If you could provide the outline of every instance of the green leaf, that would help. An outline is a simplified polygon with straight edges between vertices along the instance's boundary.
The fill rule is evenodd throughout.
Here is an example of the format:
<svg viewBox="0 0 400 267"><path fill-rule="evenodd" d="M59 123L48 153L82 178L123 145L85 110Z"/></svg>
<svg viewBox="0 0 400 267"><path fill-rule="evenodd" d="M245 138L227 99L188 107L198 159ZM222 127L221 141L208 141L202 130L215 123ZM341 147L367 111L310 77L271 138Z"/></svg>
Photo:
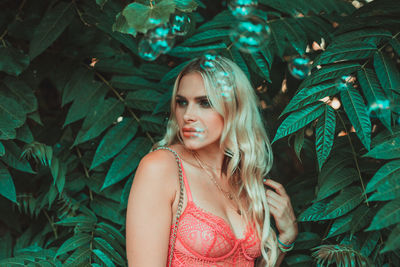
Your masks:
<svg viewBox="0 0 400 267"><path fill-rule="evenodd" d="M125 243L125 239L121 232L117 230L117 229L110 225L103 222L101 222L96 225L104 230L114 238L121 244L123 244Z"/></svg>
<svg viewBox="0 0 400 267"><path fill-rule="evenodd" d="M150 29L154 28L158 24L166 23L169 19L170 15L175 12L175 5L174 0L161 0L151 7L135 2L130 4L126 6L122 12L122 14L126 19L129 26L133 28L138 32L145 33ZM156 19L157 23L154 22Z"/></svg>
<svg viewBox="0 0 400 267"><path fill-rule="evenodd" d="M16 196L16 192L13 180L11 176L6 167L5 165L0 162L0 195L1 195L15 203L17 203Z"/></svg>
<svg viewBox="0 0 400 267"><path fill-rule="evenodd" d="M91 165L90 170L91 170L118 154L135 135L137 131L138 127L138 123L131 118L125 118L120 122L113 126L105 135L98 146Z"/></svg>
<svg viewBox="0 0 400 267"><path fill-rule="evenodd" d="M324 104L321 102L317 102L319 103L312 104L298 111L292 113L283 121L279 127L272 143L279 139L284 137L302 128L312 121L319 117L324 111Z"/></svg>
<svg viewBox="0 0 400 267"><path fill-rule="evenodd" d="M341 190L349 185L355 181L359 179L358 173L355 169L351 168L339 168L335 169L325 177L319 190L317 196L316 200L318 201L328 197Z"/></svg>
<svg viewBox="0 0 400 267"><path fill-rule="evenodd" d="M312 85L323 82L324 81L337 78L343 76L343 75L347 75L356 71L361 67L358 63L340 63L329 66L324 66L320 69L314 72L304 80L301 84L299 88L309 87Z"/></svg>
<svg viewBox="0 0 400 267"><path fill-rule="evenodd" d="M296 238L295 244L294 246L294 250L300 250L309 249L321 243L321 239L319 235L315 233L311 232L300 232Z"/></svg>
<svg viewBox="0 0 400 267"><path fill-rule="evenodd" d="M319 169L321 170L322 166L328 157L330 153L333 143L335 131L336 122L336 118L334 109L328 105L325 105L324 109L325 109L324 113L319 118L317 122L316 129L316 147L317 157L319 165Z"/></svg>
<svg viewBox="0 0 400 267"><path fill-rule="evenodd" d="M186 46L190 46L197 45L214 42L217 41L221 41L225 40L229 38L230 30L228 29L213 29L198 33L185 40L181 45Z"/></svg>
<svg viewBox="0 0 400 267"><path fill-rule="evenodd" d="M151 147L151 142L147 138L139 137L134 140L122 150L114 160L107 174L103 185L101 190L102 190L120 181L127 176L136 169L139 163L141 158L147 153L148 153Z"/></svg>
<svg viewBox="0 0 400 267"><path fill-rule="evenodd" d="M144 131L152 132L153 133L160 134L164 133L165 129L164 128L164 118L161 116L150 115L144 114L140 119L140 125Z"/></svg>
<svg viewBox="0 0 400 267"><path fill-rule="evenodd" d="M109 220L120 225L124 224L125 220L125 218L122 213L119 209L119 205L117 202L97 196L94 200L90 202L90 207L96 214L98 216Z"/></svg>
<svg viewBox="0 0 400 267"><path fill-rule="evenodd" d="M333 149L332 153L331 151L331 156L328 160L323 166L319 174L318 180L321 185L329 175L337 169L342 169L349 165L353 166L351 164L354 160L351 151L345 150L337 150ZM336 140L336 146L337 144L338 140L337 142ZM335 143L334 146L335 148Z"/></svg>
<svg viewBox="0 0 400 267"><path fill-rule="evenodd" d="M121 33L128 34L132 35L132 36L136 37L137 33L137 32L134 28L129 25L127 19L120 13L117 14L115 22L112 27L113 32L114 31L117 31Z"/></svg>
<svg viewBox="0 0 400 267"><path fill-rule="evenodd" d="M357 186L351 186L353 187L348 187L342 190L339 195L334 198L328 205L324 215L322 219L331 219L339 217L347 213L352 210L360 204L363 200L362 191L361 187Z"/></svg>
<svg viewBox="0 0 400 267"><path fill-rule="evenodd" d="M303 128L295 134L294 148L297 158L301 161L300 153L302 148L304 144L304 128Z"/></svg>
<svg viewBox="0 0 400 267"><path fill-rule="evenodd" d="M130 55L128 54L123 54L121 55L115 55L114 57L101 59L95 64L94 68L99 71L103 72L112 73L123 75L136 75L141 76L145 75L145 73L139 69L135 67L134 62Z"/></svg>
<svg viewBox="0 0 400 267"><path fill-rule="evenodd" d="M389 42L392 47L394 50L395 52L396 50L397 55L400 56L400 44L399 40L398 40L394 38L392 38Z"/></svg>
<svg viewBox="0 0 400 267"><path fill-rule="evenodd" d="M376 45L366 42L355 41L351 42L330 46L317 58L313 64L313 66L324 64L328 64L336 62L351 60L364 59L370 57L377 49Z"/></svg>
<svg viewBox="0 0 400 267"><path fill-rule="evenodd" d="M5 150L4 146L0 141L0 157L4 156L5 152Z"/></svg>
<svg viewBox="0 0 400 267"><path fill-rule="evenodd" d="M104 252L108 257L112 259L120 266L126 265L124 260L114 249L107 241L102 238L98 237L95 237L94 240L94 244L96 248Z"/></svg>
<svg viewBox="0 0 400 267"><path fill-rule="evenodd" d="M192 12L197 9L198 5L198 4L196 1L192 0L174 0L176 6L176 10L177 9L183 12Z"/></svg>
<svg viewBox="0 0 400 267"><path fill-rule="evenodd" d="M133 108L136 109L144 111L152 111L157 104L161 96L161 95L158 91L147 89L149 90L138 90L133 92L129 92L125 100L128 106Z"/></svg>
<svg viewBox="0 0 400 267"><path fill-rule="evenodd" d="M176 78L177 78L178 75L189 62L190 61L186 61L178 65L171 70L167 73L165 74L161 80L161 83L169 82L170 81Z"/></svg>
<svg viewBox="0 0 400 267"><path fill-rule="evenodd" d="M0 66L0 71L4 71L8 74L16 76L21 75L22 71L26 69L30 62L29 56L25 55L22 50L18 50L13 47L9 44L6 48L2 45L0 45L0 59L1 57Z"/></svg>
<svg viewBox="0 0 400 267"><path fill-rule="evenodd" d="M398 198L387 203L378 211L373 219L371 225L365 230L367 231L374 230L378 230L400 222L400 198Z"/></svg>
<svg viewBox="0 0 400 267"><path fill-rule="evenodd" d="M380 234L378 231L374 231L376 232L371 232L367 235L365 240L361 246L361 252L365 257L369 257L372 252L374 251L377 244L381 235Z"/></svg>
<svg viewBox="0 0 400 267"><path fill-rule="evenodd" d="M3 143L6 152L5 154L2 158L2 161L8 166L20 171L33 174L35 173L32 169L28 161L25 159L20 158L22 154L22 153L21 149L13 142L11 141L7 141Z"/></svg>
<svg viewBox="0 0 400 267"><path fill-rule="evenodd" d="M199 27L196 29L199 31L204 31L212 29L228 28L232 26L235 23L237 23L237 19L231 14L233 13L229 11L231 10L224 10L216 15L212 20L208 21L207 21Z"/></svg>
<svg viewBox="0 0 400 267"><path fill-rule="evenodd" d="M361 205L355 209L352 213L354 214L350 223L351 229L351 235L362 229L368 225L371 221L373 217L375 214L375 210L365 205Z"/></svg>
<svg viewBox="0 0 400 267"><path fill-rule="evenodd" d="M25 124L19 128L17 128L17 134L16 139L20 140L26 143L32 143L34 140L34 138L30 129L28 125L29 124Z"/></svg>
<svg viewBox="0 0 400 267"><path fill-rule="evenodd" d="M396 250L400 247L400 224L398 224L392 231L387 240L385 243L385 247L379 252L382 253L383 253Z"/></svg>
<svg viewBox="0 0 400 267"><path fill-rule="evenodd" d="M56 225L69 226L75 226L78 224L92 224L96 223L96 222L95 218L88 216L84 215L80 215L78 216L72 217L68 217L61 220L55 223Z"/></svg>
<svg viewBox="0 0 400 267"><path fill-rule="evenodd" d="M103 100L106 95L108 91L107 87L101 83L91 80L93 81L85 81L86 83L80 85L81 90L77 94L74 98L72 105L70 107L64 123L63 127L83 118L90 112L90 110Z"/></svg>
<svg viewBox="0 0 400 267"><path fill-rule="evenodd" d="M73 267L82 265L85 266L90 263L91 259L91 249L89 248L77 248L70 257L67 258L63 265L64 267L64 265L67 267Z"/></svg>
<svg viewBox="0 0 400 267"><path fill-rule="evenodd" d="M126 90L138 90L146 88L153 89L160 91L160 84L151 82L144 78L139 76L122 76L114 75L111 80L111 84L116 87L119 88Z"/></svg>
<svg viewBox="0 0 400 267"><path fill-rule="evenodd" d="M26 117L26 113L21 105L14 100L14 99L9 97L4 94L4 92L0 92L0 139L10 139L15 138L16 133L14 129L19 127L23 125L25 121Z"/></svg>
<svg viewBox="0 0 400 267"><path fill-rule="evenodd" d="M288 256L283 260L288 264L286 265L294 267L299 267L312 266L312 265L314 261L312 257L308 255L302 254L292 254Z"/></svg>
<svg viewBox="0 0 400 267"><path fill-rule="evenodd" d="M349 213L344 216L336 219L335 220L329 230L329 232L325 239L330 238L349 231L350 229L350 223L352 219L353 215L353 213Z"/></svg>
<svg viewBox="0 0 400 267"><path fill-rule="evenodd" d="M215 44L207 45L203 46L189 47L177 46L172 49L168 54L169 55L182 58L193 58L201 55L210 50L214 50L218 51L219 50L226 49L227 47L225 43L219 43Z"/></svg>
<svg viewBox="0 0 400 267"><path fill-rule="evenodd" d="M367 28L363 29L349 32L335 36L334 43L335 44L337 44L349 42L356 40L364 40L373 37L389 37L389 38L393 35L390 33L391 32L384 29L370 29Z"/></svg>
<svg viewBox="0 0 400 267"><path fill-rule="evenodd" d="M385 126L387 128L391 131L391 110L389 109L390 103L389 105L389 100L386 96L378 81L377 77L374 72L370 69L366 68L361 68L357 73L357 77L361 86L363 93L367 100L369 108L368 112L372 115L376 115ZM374 108L374 106L380 106L383 105L383 108ZM384 106L386 102L388 106Z"/></svg>
<svg viewBox="0 0 400 267"><path fill-rule="evenodd" d="M72 236L72 237L68 239L61 245L57 251L56 256L62 255L70 251L74 250L78 248L83 248L90 245L88 244L90 243L92 238L91 235L83 233L77 233Z"/></svg>
<svg viewBox="0 0 400 267"><path fill-rule="evenodd" d="M364 146L368 150L370 150L371 136L371 122L367 113L367 109L361 96L357 90L351 87L347 87L346 89L342 90L340 94L343 105L348 117L350 121L354 127L357 135L361 141Z"/></svg>
<svg viewBox="0 0 400 267"><path fill-rule="evenodd" d="M93 83L94 79L94 74L92 70L86 69L78 68L73 74L70 80L68 81L63 89L62 99L62 103L61 105L63 106L68 103L79 97L80 94L82 94L82 91L85 91L84 88L87 89L83 86L89 86Z"/></svg>
<svg viewBox="0 0 400 267"><path fill-rule="evenodd" d="M240 68L245 73L248 78L250 78L250 75L248 67L239 49L235 47L232 47L230 51L231 51L233 59L233 60Z"/></svg>
<svg viewBox="0 0 400 267"><path fill-rule="evenodd" d="M295 96L291 100L284 110L280 115L280 117L285 114L292 111L299 109L311 103L313 103L327 96L331 96L335 95L338 91L337 84L335 83L325 83L312 87L308 88L308 87L304 88L297 92Z"/></svg>
<svg viewBox="0 0 400 267"><path fill-rule="evenodd" d="M296 18L281 18L282 23L285 29L287 29L283 32L286 33L286 38L295 50L302 56L305 52L307 44L307 39L306 34L303 29L299 25Z"/></svg>
<svg viewBox="0 0 400 267"><path fill-rule="evenodd" d="M399 71L394 62L389 56L381 51L377 51L374 55L374 66L376 74L383 89L388 97L392 97L392 90L400 92L400 75Z"/></svg>
<svg viewBox="0 0 400 267"><path fill-rule="evenodd" d="M105 253L98 249L93 249L93 253L99 258L104 265L104 266L115 267L115 265L112 261Z"/></svg>
<svg viewBox="0 0 400 267"><path fill-rule="evenodd" d="M77 136L72 146L85 142L98 136L116 120L122 113L124 109L124 104L113 98L109 98L99 103L94 107L86 117L83 123L82 127Z"/></svg>
<svg viewBox="0 0 400 267"><path fill-rule="evenodd" d="M327 208L328 201L324 200L320 201L315 203L304 211L298 216L298 221L304 222L307 221L320 221L324 217L326 208Z"/></svg>
<svg viewBox="0 0 400 267"><path fill-rule="evenodd" d="M271 82L270 77L269 63L265 57L261 52L257 51L252 53L251 52L251 57L254 61L256 65L261 72L262 75L260 75L268 81Z"/></svg>
<svg viewBox="0 0 400 267"><path fill-rule="evenodd" d="M385 141L377 145L371 150L367 153L362 156L364 157L370 157L378 159L389 159L400 158L400 136Z"/></svg>
<svg viewBox="0 0 400 267"><path fill-rule="evenodd" d="M400 197L400 172L398 172L394 175L390 175L390 176L385 178L385 180L377 184L376 189L377 192L372 195L367 199L370 201L385 201L394 199Z"/></svg>
<svg viewBox="0 0 400 267"><path fill-rule="evenodd" d="M29 49L29 55L31 60L40 54L50 46L61 34L65 29L71 22L74 16L74 12L72 7L73 3L60 2L59 4L45 13L43 18L40 23L37 27L33 36Z"/></svg>
<svg viewBox="0 0 400 267"><path fill-rule="evenodd" d="M369 193L375 190L380 183L385 182L385 180L391 178L389 177L394 177L400 175L400 160L394 160L389 162L384 165L379 169L368 183L365 190L365 193Z"/></svg>

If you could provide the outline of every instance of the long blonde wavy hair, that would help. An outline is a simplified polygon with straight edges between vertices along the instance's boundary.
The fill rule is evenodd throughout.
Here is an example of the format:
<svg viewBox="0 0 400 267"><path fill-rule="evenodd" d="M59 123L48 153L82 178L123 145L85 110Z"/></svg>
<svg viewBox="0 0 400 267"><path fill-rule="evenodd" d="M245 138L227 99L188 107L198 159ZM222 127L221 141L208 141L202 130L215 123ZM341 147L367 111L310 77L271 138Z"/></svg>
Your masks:
<svg viewBox="0 0 400 267"><path fill-rule="evenodd" d="M224 126L220 140L220 146L225 152L224 169L229 180L230 189L238 203L241 212L244 216L246 223L253 222L262 244L261 249L263 258L262 265L267 266L274 266L277 259L277 246L276 235L270 224L269 207L266 198L263 180L271 169L273 158L272 149L261 118L258 106L258 99L248 79L241 69L233 61L219 56L211 61L212 67L205 67L207 59L203 57L191 60L178 75L173 88L171 103L171 111L165 136L152 147L167 146L180 142L179 130L175 115L176 102L175 98L181 78L188 73L197 72L202 76L208 98L213 109L217 111L224 119ZM221 89L218 85L218 73L224 73L233 87L228 100L221 93Z"/></svg>

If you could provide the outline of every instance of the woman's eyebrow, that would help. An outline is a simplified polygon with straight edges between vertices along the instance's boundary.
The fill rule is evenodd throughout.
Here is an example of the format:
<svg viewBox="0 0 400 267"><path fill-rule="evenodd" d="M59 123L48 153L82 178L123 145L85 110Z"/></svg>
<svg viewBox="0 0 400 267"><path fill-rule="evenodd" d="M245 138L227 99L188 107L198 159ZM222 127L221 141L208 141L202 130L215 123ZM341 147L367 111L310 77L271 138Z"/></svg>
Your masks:
<svg viewBox="0 0 400 267"><path fill-rule="evenodd" d="M208 99L207 96L198 96L194 98L196 99L194 100L201 100ZM187 99L185 97L178 94L175 96L178 98Z"/></svg>

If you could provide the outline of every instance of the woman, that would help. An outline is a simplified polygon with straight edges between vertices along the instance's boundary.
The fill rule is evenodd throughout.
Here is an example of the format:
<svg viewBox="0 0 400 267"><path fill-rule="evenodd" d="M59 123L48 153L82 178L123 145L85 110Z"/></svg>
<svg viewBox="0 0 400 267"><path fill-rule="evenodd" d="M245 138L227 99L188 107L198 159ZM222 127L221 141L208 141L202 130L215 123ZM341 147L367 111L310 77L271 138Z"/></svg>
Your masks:
<svg viewBox="0 0 400 267"><path fill-rule="evenodd" d="M279 266L285 251L290 250L297 235L297 226L289 198L281 184L265 178L272 165L272 151L257 106L257 98L246 76L234 62L222 57L200 58L192 61L179 73L174 86L171 103L171 112L165 137L153 147L163 146L164 148L147 154L141 161L136 172L128 202L126 229L128 262L130 266L254 266L255 259L262 256L264 266ZM274 218L278 236L270 227L270 213ZM183 197L183 207L179 205L180 193ZM184 191L178 178L178 172L182 178ZM176 214L182 214L177 221Z"/></svg>

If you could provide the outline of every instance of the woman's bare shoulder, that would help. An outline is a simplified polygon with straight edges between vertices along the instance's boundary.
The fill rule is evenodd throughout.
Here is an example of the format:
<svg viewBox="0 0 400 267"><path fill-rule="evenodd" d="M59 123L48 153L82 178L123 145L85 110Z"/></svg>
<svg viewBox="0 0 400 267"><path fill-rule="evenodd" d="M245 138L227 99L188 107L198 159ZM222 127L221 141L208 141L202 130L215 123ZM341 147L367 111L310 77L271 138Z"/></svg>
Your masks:
<svg viewBox="0 0 400 267"><path fill-rule="evenodd" d="M172 152L162 149L150 152L140 161L136 174L140 176L140 177L145 176L148 182L160 182L160 178L164 182L170 183L173 185L177 184L178 167L174 154Z"/></svg>

